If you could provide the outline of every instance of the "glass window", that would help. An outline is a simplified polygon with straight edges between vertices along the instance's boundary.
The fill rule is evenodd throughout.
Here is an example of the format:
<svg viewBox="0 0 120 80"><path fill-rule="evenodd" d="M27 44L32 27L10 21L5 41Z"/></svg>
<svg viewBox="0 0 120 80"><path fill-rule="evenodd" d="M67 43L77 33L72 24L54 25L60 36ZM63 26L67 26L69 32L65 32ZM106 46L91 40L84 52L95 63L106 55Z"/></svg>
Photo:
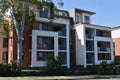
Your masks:
<svg viewBox="0 0 120 80"><path fill-rule="evenodd" d="M90 19L89 16L84 16L85 23L90 23Z"/></svg>
<svg viewBox="0 0 120 80"><path fill-rule="evenodd" d="M62 16L66 16L66 13L62 13Z"/></svg>
<svg viewBox="0 0 120 80"><path fill-rule="evenodd" d="M40 22L39 25L38 29L41 30L43 29L43 26Z"/></svg>
<svg viewBox="0 0 120 80"><path fill-rule="evenodd" d="M47 58L49 54L55 55L54 54L53 52L45 52L39 51L38 50L37 54L36 58L37 56L37 61L46 61Z"/></svg>
<svg viewBox="0 0 120 80"><path fill-rule="evenodd" d="M54 50L54 38L52 37L46 37L38 36L37 39L37 49L41 49L50 50Z"/></svg>
<svg viewBox="0 0 120 80"><path fill-rule="evenodd" d="M110 42L108 42L98 41L97 44L98 47L98 51L111 51L110 44Z"/></svg>
<svg viewBox="0 0 120 80"><path fill-rule="evenodd" d="M66 42L66 38L59 38L59 50L66 50L66 46L67 46Z"/></svg>
<svg viewBox="0 0 120 80"><path fill-rule="evenodd" d="M66 36L66 25L62 25L60 26L53 26L53 30L52 31L58 32L58 35L61 36Z"/></svg>
<svg viewBox="0 0 120 80"><path fill-rule="evenodd" d="M67 59L66 52L59 52L60 53L58 54L62 56L62 64L67 64Z"/></svg>
<svg viewBox="0 0 120 80"><path fill-rule="evenodd" d="M98 53L98 60L111 60L111 54L109 53Z"/></svg>
<svg viewBox="0 0 120 80"><path fill-rule="evenodd" d="M78 23L79 23L79 16L77 14L75 17L75 22Z"/></svg>
<svg viewBox="0 0 120 80"><path fill-rule="evenodd" d="M2 57L2 61L3 63L7 63L8 59L8 52L3 52Z"/></svg>
<svg viewBox="0 0 120 80"><path fill-rule="evenodd" d="M3 38L3 48L8 48L8 38Z"/></svg>
<svg viewBox="0 0 120 80"><path fill-rule="evenodd" d="M47 18L48 18L48 9L44 7L43 7L40 13L40 17Z"/></svg>
<svg viewBox="0 0 120 80"><path fill-rule="evenodd" d="M87 53L87 58L86 56L87 60L87 64L94 64L94 60L95 62L94 57L94 53Z"/></svg>

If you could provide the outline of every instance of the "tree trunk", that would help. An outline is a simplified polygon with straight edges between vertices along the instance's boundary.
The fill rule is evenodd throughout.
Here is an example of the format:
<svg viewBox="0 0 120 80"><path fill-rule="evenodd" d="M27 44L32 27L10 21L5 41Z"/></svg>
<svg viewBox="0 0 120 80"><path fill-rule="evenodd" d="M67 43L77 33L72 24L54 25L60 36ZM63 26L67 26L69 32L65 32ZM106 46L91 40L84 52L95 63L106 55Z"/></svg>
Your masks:
<svg viewBox="0 0 120 80"><path fill-rule="evenodd" d="M17 44L17 60L19 65L19 69L21 72L22 66L22 54L23 56L22 44L23 32L21 28L22 25L20 25L20 27L18 31Z"/></svg>

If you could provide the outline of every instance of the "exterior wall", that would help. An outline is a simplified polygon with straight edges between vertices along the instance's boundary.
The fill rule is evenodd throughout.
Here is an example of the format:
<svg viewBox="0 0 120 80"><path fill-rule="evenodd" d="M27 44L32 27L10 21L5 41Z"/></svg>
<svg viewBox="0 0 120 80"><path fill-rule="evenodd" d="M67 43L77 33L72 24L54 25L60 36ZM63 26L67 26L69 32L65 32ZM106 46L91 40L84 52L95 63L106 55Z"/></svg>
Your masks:
<svg viewBox="0 0 120 80"><path fill-rule="evenodd" d="M53 53L54 51L55 57L58 56L58 52L66 52L67 58L67 64L63 66L67 66L67 68L70 68L70 60L69 45L69 33L70 29L69 31L70 23L71 22L67 19L59 18L54 18L56 19L52 20L52 22L59 25L60 24L65 24L66 26L66 38L65 36L66 40L67 49L65 50L58 50L58 38L61 36L58 36L58 32L45 31L33 30L32 31L32 48L31 61L32 59L31 63L31 67L44 67L45 65L45 61L37 61L36 58L36 51L42 51L44 50L39 50L35 47L37 46L35 45L37 40L36 39L37 36L41 36L54 37L54 40L55 44L54 45L55 49L53 51L52 49ZM51 21L49 19L45 18L43 18L39 17L39 13L37 11L36 13L36 20L39 22L43 22L48 23ZM51 52L51 50L46 50L50 52ZM37 27L37 24L36 25Z"/></svg>
<svg viewBox="0 0 120 80"><path fill-rule="evenodd" d="M103 36L100 37L96 35L96 29L104 30L109 31L111 31L111 28L102 27L90 25L88 24L83 24L75 26L76 34L76 64L79 65L83 65L85 67L88 65L99 65L103 60L98 60L98 53L110 53L111 57L111 59L109 60L105 60L108 64L109 64L114 61L114 57L113 44L112 38L110 36L108 37L101 37ZM109 42L110 42L110 49L112 49L108 52L109 51L98 51L97 47L97 43L98 41ZM94 35L94 38L92 39L87 39L86 36L85 29L87 28L94 29L94 33L93 31ZM95 42L94 43L93 48L94 46L94 50L92 51L87 51L86 48L86 40L91 41ZM94 63L92 64L87 64L87 54L90 54L88 53L93 53L94 55ZM109 33L108 33L109 35L111 34Z"/></svg>
<svg viewBox="0 0 120 80"><path fill-rule="evenodd" d="M114 46L115 52L115 56L120 56L120 38L113 38L114 44L115 48Z"/></svg>
<svg viewBox="0 0 120 80"><path fill-rule="evenodd" d="M69 16L72 17L74 22L75 22L75 16L76 12L75 14L75 9L73 9L69 11Z"/></svg>
<svg viewBox="0 0 120 80"><path fill-rule="evenodd" d="M113 29L112 32L112 36L114 44L115 59L118 60L120 60L120 28L116 28L118 29Z"/></svg>
<svg viewBox="0 0 120 80"><path fill-rule="evenodd" d="M74 15L78 15L79 17L79 22L83 22L83 17L82 13L77 13Z"/></svg>
<svg viewBox="0 0 120 80"><path fill-rule="evenodd" d="M5 63L3 60L3 54L4 52L8 52L8 47L7 45L5 49L3 46L3 43L4 45L3 40L4 38L8 38L4 36L6 35L3 35L0 33L0 63L4 63L7 64L8 62ZM0 26L0 32L2 32L3 30L3 28L1 24ZM6 43L8 43L7 41Z"/></svg>
<svg viewBox="0 0 120 80"><path fill-rule="evenodd" d="M82 13L82 22L85 23L85 19L84 16L89 16L90 22L88 23L91 23L91 15L86 13Z"/></svg>
<svg viewBox="0 0 120 80"><path fill-rule="evenodd" d="M98 60L98 53L99 53L97 49L97 41L101 41L110 42L110 46L111 50L109 53L111 53L111 60L105 60L108 64L112 63L114 60L113 45L113 43L112 38L108 38L102 37L104 38L100 37L94 37L95 39L95 45L94 43L95 49L95 64L98 65L104 60ZM106 52L101 51L101 52L106 53Z"/></svg>
<svg viewBox="0 0 120 80"><path fill-rule="evenodd" d="M112 38L120 38L120 28L116 29L113 29L112 32Z"/></svg>
<svg viewBox="0 0 120 80"><path fill-rule="evenodd" d="M37 59L36 55L37 56L36 52L38 51L37 48L37 46L35 45L37 42L37 38L35 37L40 36L45 36L54 37L54 42L55 40L54 47L56 49L52 50L43 50L46 51L50 51L48 52L54 51L55 57L58 55L58 33L56 32L50 32L44 31L32 30L32 54L31 58L32 56L32 61L31 66L34 67L44 67L45 65L45 61L37 61L36 57Z"/></svg>
<svg viewBox="0 0 120 80"><path fill-rule="evenodd" d="M86 61L85 56L84 52L85 54L85 46L84 33L84 28L81 24L81 26L75 27L76 33L76 65L83 65L83 63L85 68L86 65Z"/></svg>

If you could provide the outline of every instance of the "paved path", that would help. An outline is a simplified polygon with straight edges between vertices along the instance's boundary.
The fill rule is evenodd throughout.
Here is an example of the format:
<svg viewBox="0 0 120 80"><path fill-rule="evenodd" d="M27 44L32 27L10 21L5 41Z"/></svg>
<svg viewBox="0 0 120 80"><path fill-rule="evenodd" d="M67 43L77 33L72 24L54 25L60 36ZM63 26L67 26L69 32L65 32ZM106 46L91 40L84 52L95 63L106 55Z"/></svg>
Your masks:
<svg viewBox="0 0 120 80"><path fill-rule="evenodd" d="M17 78L18 79L22 78L27 80L30 79L43 80L47 80L45 79L49 80L47 79L54 80L58 80L56 79L61 80L63 79L66 80L64 79L69 80L120 80L120 75L90 75L84 76L86 75L82 76L33 76L19 77L0 77L0 80L3 79L7 80L8 79L13 79Z"/></svg>

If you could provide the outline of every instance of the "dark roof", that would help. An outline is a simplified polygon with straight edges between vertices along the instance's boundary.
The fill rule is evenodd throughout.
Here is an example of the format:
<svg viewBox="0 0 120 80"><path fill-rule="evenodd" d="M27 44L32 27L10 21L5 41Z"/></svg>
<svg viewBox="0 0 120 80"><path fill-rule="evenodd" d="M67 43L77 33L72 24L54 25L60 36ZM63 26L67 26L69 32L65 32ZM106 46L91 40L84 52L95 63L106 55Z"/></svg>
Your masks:
<svg viewBox="0 0 120 80"><path fill-rule="evenodd" d="M120 29L120 26L116 26L118 27L114 27L111 29L115 30L116 29Z"/></svg>
<svg viewBox="0 0 120 80"><path fill-rule="evenodd" d="M67 16L55 15L57 17L69 19L72 19L72 17Z"/></svg>
<svg viewBox="0 0 120 80"><path fill-rule="evenodd" d="M81 13L81 12L88 13L92 15L96 13L94 12L89 11L76 8L74 8L76 12Z"/></svg>
<svg viewBox="0 0 120 80"><path fill-rule="evenodd" d="M58 11L64 12L68 13L68 11L64 10L62 10L58 9Z"/></svg>

